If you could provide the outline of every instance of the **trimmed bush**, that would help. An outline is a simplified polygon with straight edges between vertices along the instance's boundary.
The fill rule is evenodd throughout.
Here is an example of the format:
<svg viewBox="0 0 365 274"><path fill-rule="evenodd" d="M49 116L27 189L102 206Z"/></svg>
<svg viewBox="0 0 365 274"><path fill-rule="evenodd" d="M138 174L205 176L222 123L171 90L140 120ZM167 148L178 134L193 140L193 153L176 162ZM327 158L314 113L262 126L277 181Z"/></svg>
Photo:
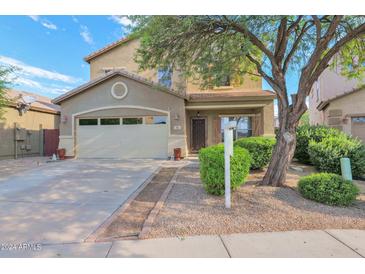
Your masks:
<svg viewBox="0 0 365 274"><path fill-rule="evenodd" d="M252 160L251 165L251 169L261 169L266 166L267 166L271 159L273 148L276 142L276 138L264 137L250 137L246 138L241 138L234 142L235 146L238 146L248 150L251 156Z"/></svg>
<svg viewBox="0 0 365 274"><path fill-rule="evenodd" d="M304 125L298 127L296 133L297 140L295 153L294 156L296 159L302 163L310 163L310 157L308 151L309 142L312 140L316 142L320 142L324 139L333 136L346 136L344 133L336 129L323 126L314 126Z"/></svg>
<svg viewBox="0 0 365 274"><path fill-rule="evenodd" d="M319 173L317 174L310 175L301 178L298 184L298 188L303 197L312 200L322 203L330 205L341 206L347 206L351 204L355 201L356 197L359 193L359 188L350 181L345 180L340 176L336 174L328 173Z"/></svg>
<svg viewBox="0 0 365 274"><path fill-rule="evenodd" d="M209 193L215 195L222 195L225 193L224 174L225 173L224 166L224 146L221 144L217 145L204 148L200 149L199 153L200 169L200 176L204 186L205 190ZM248 151L242 148L238 147L234 147L234 154L231 158L231 189L234 190L245 182L245 180L249 172L251 160L251 157Z"/></svg>
<svg viewBox="0 0 365 274"><path fill-rule="evenodd" d="M358 177L365 174L365 148L361 141L357 139L349 138L345 136L338 136L336 137L329 137L320 142L310 141L308 150L310 157L311 161L318 170L325 172L329 172L339 174L341 174L340 158L345 157L350 158L351 164L352 172L355 177Z"/></svg>

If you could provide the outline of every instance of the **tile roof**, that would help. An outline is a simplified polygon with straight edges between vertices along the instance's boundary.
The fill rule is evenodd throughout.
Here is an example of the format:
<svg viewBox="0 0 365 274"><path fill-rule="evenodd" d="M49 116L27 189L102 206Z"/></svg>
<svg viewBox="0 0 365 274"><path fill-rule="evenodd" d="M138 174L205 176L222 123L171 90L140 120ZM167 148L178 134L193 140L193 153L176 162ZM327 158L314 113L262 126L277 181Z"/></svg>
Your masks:
<svg viewBox="0 0 365 274"><path fill-rule="evenodd" d="M364 90L365 88L365 86L361 86L363 87L353 89L353 90L348 91L339 95L333 97L327 100L323 101L322 101L318 104L316 108L320 111L326 108L329 104L329 103L333 101L344 97L348 95L350 95L361 90Z"/></svg>
<svg viewBox="0 0 365 274"><path fill-rule="evenodd" d="M24 96L30 96L36 99L36 101L31 104L31 110L53 113L59 113L60 111L60 106L56 105L51 102L51 98L28 92L11 89L9 89L6 91L8 99L13 100L13 101L11 105L15 107L17 102L22 102L21 97Z"/></svg>
<svg viewBox="0 0 365 274"><path fill-rule="evenodd" d="M173 95L181 98L186 99L185 94L169 88L162 86L159 84L146 78L145 78L133 73L131 73L125 70L114 70L109 72L86 83L60 96L52 100L53 103L58 104L63 101L67 99L100 83L117 75L123 76L146 85L159 89L159 90Z"/></svg>
<svg viewBox="0 0 365 274"><path fill-rule="evenodd" d="M266 90L252 91L244 91L234 90L224 91L220 90L218 91L212 91L204 92L204 91L197 93L190 93L189 96L188 101L196 102L203 101L226 101L235 100L233 101L250 99L254 100L263 99L263 100L268 99L273 99L277 97L274 92Z"/></svg>
<svg viewBox="0 0 365 274"><path fill-rule="evenodd" d="M135 38L129 37L124 37L126 38L122 38L110 44L109 44L102 48L94 52L93 52L85 57L84 56L84 61L88 62L88 63L94 58L116 47L120 45L129 41L133 40Z"/></svg>

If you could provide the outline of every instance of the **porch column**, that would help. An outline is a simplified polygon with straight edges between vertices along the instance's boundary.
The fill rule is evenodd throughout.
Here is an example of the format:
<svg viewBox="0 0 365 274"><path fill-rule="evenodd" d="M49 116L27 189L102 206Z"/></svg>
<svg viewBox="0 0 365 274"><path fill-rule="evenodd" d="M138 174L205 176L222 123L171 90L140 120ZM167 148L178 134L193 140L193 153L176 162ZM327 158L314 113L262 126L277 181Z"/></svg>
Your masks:
<svg viewBox="0 0 365 274"><path fill-rule="evenodd" d="M264 136L275 136L274 125L274 105L272 100L271 102L264 106L261 113L261 117L262 121L261 120L262 129L262 133L260 133Z"/></svg>

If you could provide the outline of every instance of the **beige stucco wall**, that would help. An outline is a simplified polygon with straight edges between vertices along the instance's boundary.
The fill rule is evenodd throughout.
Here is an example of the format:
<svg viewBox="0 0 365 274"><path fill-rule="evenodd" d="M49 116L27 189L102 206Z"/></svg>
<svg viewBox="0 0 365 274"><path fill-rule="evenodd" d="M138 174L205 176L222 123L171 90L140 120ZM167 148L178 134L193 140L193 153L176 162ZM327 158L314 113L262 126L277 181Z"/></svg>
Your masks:
<svg viewBox="0 0 365 274"><path fill-rule="evenodd" d="M104 75L104 68L124 69L132 73L138 74L143 77L155 82L158 82L156 70L150 70L140 71L138 64L134 61L134 57L137 49L140 43L137 39L134 39L118 46L96 57L90 61L90 80L100 76ZM179 71L175 70L173 73L172 82L172 88L178 90L184 90L186 86L186 82L180 75Z"/></svg>
<svg viewBox="0 0 365 274"><path fill-rule="evenodd" d="M358 91L351 94L335 100L331 102L324 112L324 124L327 125L340 128L341 129L348 134L352 134L351 123L351 116L365 116L365 89L362 90Z"/></svg>
<svg viewBox="0 0 365 274"><path fill-rule="evenodd" d="M169 114L169 152L172 156L173 143L183 148L185 154L186 141L185 130L185 116L184 99L122 76L116 76L110 79L66 100L61 103L61 113L67 121L60 124L60 147L66 148L66 156L75 156L74 151L74 143L75 141L73 132L75 125L72 121L73 117L86 116L113 117L129 116L138 115L136 116ZM128 93L126 97L121 100L115 99L111 94L111 89L114 83L119 81L124 82L128 88ZM114 108L110 109L96 110L100 108ZM88 112L77 115L81 112Z"/></svg>
<svg viewBox="0 0 365 274"><path fill-rule="evenodd" d="M261 112L261 116L262 120L261 121L262 127L262 131L260 135L267 136L271 136L269 137L275 136L275 132L274 113L274 103L271 99L262 109Z"/></svg>
<svg viewBox="0 0 365 274"><path fill-rule="evenodd" d="M152 70L140 71L137 63L133 60L137 49L140 44L138 40L134 39L120 45L94 58L90 62L90 78L93 79L104 74L103 69L106 68L123 68L130 72L138 74L150 80L157 82L157 70ZM172 88L178 90L183 90L187 92L196 92L201 90L199 81L190 79L189 81L186 81L178 70L174 70L172 78ZM232 90L239 91L254 91L262 89L262 81L260 77L255 79L251 76L243 76L243 82L236 81L236 83L232 83L232 87L224 87L222 91Z"/></svg>
<svg viewBox="0 0 365 274"><path fill-rule="evenodd" d="M260 78L252 78L251 76L245 75L243 78L242 82L232 83L232 85L228 87L219 87L212 89L214 90L208 89L203 90L207 92L212 91L217 91L221 90L222 92L233 91L231 90L238 91L257 91L262 90L262 79ZM199 83L199 80L189 80L187 83L187 92L190 93L198 92L202 90L202 89Z"/></svg>
<svg viewBox="0 0 365 274"><path fill-rule="evenodd" d="M320 124L324 124L326 119L323 112L318 110L317 107L320 102L328 100L345 93L355 89L359 87L360 82L355 79L349 79L341 74L340 68L327 68L320 76L317 82L313 85L309 98L308 96L309 104L309 113L310 123L313 125ZM319 89L319 93L316 92L317 86Z"/></svg>
<svg viewBox="0 0 365 274"><path fill-rule="evenodd" d="M25 142L18 141L18 148L17 152L19 156L24 155L24 156L31 155L39 155L40 153L41 142L42 140L40 136L40 128L47 129L55 129L59 127L59 115L40 112L31 110L20 116L18 111L14 108L10 107L9 108L5 108L4 119L0 121L0 158L13 158L15 154L14 129L14 123L17 123L18 127L27 129L29 133ZM20 145L24 143L32 146L30 151L20 151Z"/></svg>

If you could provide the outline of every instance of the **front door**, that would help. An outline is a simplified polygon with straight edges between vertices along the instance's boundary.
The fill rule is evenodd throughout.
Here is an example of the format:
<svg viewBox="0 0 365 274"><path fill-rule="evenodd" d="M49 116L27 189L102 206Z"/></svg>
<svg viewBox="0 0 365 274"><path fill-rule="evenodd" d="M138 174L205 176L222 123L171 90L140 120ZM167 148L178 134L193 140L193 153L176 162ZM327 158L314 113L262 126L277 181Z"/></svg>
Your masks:
<svg viewBox="0 0 365 274"><path fill-rule="evenodd" d="M191 147L192 145L192 151L199 151L200 148L205 147L205 138L206 140L205 126L206 120L203 118L193 118L192 121L192 142Z"/></svg>

